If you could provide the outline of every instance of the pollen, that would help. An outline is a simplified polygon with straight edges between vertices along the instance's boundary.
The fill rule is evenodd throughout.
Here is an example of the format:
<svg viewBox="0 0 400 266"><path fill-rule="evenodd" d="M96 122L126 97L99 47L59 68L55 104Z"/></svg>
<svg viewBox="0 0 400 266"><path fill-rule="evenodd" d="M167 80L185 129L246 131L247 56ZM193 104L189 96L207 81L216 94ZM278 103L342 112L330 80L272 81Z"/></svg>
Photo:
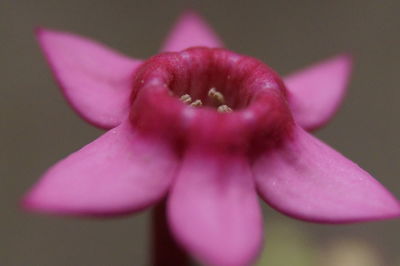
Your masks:
<svg viewBox="0 0 400 266"><path fill-rule="evenodd" d="M195 107L199 107L203 105L202 101L198 99L199 100L196 100L190 104L190 106Z"/></svg>
<svg viewBox="0 0 400 266"><path fill-rule="evenodd" d="M208 92L208 96L212 99L213 99L219 103L220 104L224 104L225 102L225 100L223 94L215 89L216 88L211 88Z"/></svg>
<svg viewBox="0 0 400 266"><path fill-rule="evenodd" d="M188 104L192 102L192 99L190 95L189 94L185 94L181 96L180 99L183 103Z"/></svg>
<svg viewBox="0 0 400 266"><path fill-rule="evenodd" d="M231 112L233 111L229 106L225 105L220 105L219 107L218 105L217 111L223 113Z"/></svg>
<svg viewBox="0 0 400 266"><path fill-rule="evenodd" d="M193 101L192 97L188 94L185 94L180 97L180 101L187 105L191 106L192 107L199 107L203 105L202 101L199 99Z"/></svg>

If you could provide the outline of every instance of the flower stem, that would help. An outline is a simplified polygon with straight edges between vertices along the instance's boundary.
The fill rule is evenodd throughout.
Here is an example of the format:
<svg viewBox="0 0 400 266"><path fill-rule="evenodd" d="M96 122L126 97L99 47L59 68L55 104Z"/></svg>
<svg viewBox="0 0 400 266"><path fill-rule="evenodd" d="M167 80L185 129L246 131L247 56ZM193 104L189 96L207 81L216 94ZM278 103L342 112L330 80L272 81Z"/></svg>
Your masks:
<svg viewBox="0 0 400 266"><path fill-rule="evenodd" d="M152 212L152 249L151 266L163 266L167 265L182 266L187 266L191 265L191 260L188 254L177 244L170 231L167 223L166 212L166 201L164 200L154 208Z"/></svg>

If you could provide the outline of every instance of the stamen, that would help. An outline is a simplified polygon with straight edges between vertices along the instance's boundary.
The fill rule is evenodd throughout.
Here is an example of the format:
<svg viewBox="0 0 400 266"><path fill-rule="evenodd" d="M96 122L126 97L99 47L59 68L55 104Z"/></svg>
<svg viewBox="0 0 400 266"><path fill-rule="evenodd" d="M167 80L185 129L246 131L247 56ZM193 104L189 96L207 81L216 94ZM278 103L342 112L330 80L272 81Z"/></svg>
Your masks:
<svg viewBox="0 0 400 266"><path fill-rule="evenodd" d="M223 113L231 112L233 111L229 106L225 105L220 105L219 107L218 105L217 111Z"/></svg>
<svg viewBox="0 0 400 266"><path fill-rule="evenodd" d="M228 112L232 112L233 110L227 105L223 104L224 100L224 96L214 88L211 88L208 93L208 96L213 99L219 102L217 109L218 112L226 113ZM199 107L203 106L203 102L199 99L195 100L192 103L192 98L189 94L185 94L180 97L180 101L192 107Z"/></svg>
<svg viewBox="0 0 400 266"><path fill-rule="evenodd" d="M225 101L224 98L223 94L215 89L216 88L211 88L208 92L208 96L213 99L217 101L220 104L224 104Z"/></svg>
<svg viewBox="0 0 400 266"><path fill-rule="evenodd" d="M198 99L199 100L196 100L189 105L193 107L198 107L202 106L202 101Z"/></svg>
<svg viewBox="0 0 400 266"><path fill-rule="evenodd" d="M191 103L192 99L190 95L189 94L185 94L181 96L180 99L183 103L187 104Z"/></svg>

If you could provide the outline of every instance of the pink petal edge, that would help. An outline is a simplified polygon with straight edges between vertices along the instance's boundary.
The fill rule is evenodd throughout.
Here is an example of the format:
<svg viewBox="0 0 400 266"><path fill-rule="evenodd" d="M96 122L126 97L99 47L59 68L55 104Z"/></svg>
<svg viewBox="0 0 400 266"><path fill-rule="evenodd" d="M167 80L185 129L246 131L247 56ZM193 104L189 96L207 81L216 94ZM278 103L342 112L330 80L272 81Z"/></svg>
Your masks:
<svg viewBox="0 0 400 266"><path fill-rule="evenodd" d="M135 212L155 203L166 194L175 173L178 162L175 155L163 141L146 138L137 134L128 121L109 131L91 143L62 160L48 170L41 179L26 196L23 201L23 206L27 209L47 213L90 216L123 214Z"/></svg>
<svg viewBox="0 0 400 266"><path fill-rule="evenodd" d="M285 83L289 92L289 103L296 121L299 125L308 130L313 130L323 126L329 121L338 109L344 98L351 73L352 65L352 57L347 54L343 54L331 58L294 73L285 78Z"/></svg>
<svg viewBox="0 0 400 266"><path fill-rule="evenodd" d="M103 45L89 39L69 33L45 29L39 27L36 31L36 35L40 45L56 79L60 86L64 95L72 107L79 115L90 123L98 127L106 129L112 128L120 124L123 119L127 116L129 108L129 98L132 88L132 82L134 71L141 61L129 58Z"/></svg>
<svg viewBox="0 0 400 266"><path fill-rule="evenodd" d="M256 257L261 248L263 235L261 211L257 197L249 164L245 158L237 155L208 154L192 149L184 156L184 160L167 202L168 206L168 217L171 228L177 238L194 256L207 265L249 265Z"/></svg>
<svg viewBox="0 0 400 266"><path fill-rule="evenodd" d="M162 47L161 51L166 52L180 51L190 47L198 46L215 47L223 47L223 44L219 38L212 29L199 15L192 11L186 11L181 15L168 35Z"/></svg>
<svg viewBox="0 0 400 266"><path fill-rule="evenodd" d="M267 151L254 165L254 170L257 186L261 195L269 205L292 217L308 221L327 223L347 223L394 218L400 216L400 203L384 187L365 171L358 166L330 147L298 127L292 139L281 147L271 151Z"/></svg>

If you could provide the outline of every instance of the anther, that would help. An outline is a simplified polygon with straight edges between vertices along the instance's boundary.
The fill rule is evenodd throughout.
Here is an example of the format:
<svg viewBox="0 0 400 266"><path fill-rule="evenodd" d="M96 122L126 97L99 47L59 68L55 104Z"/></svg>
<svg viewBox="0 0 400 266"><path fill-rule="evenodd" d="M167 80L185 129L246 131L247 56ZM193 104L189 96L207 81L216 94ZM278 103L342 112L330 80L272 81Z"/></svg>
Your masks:
<svg viewBox="0 0 400 266"><path fill-rule="evenodd" d="M217 111L223 113L231 112L233 111L229 106L225 105L220 105L219 107L218 105Z"/></svg>
<svg viewBox="0 0 400 266"><path fill-rule="evenodd" d="M225 101L224 98L223 94L215 89L216 88L211 88L208 92L208 96L213 99L217 101L220 104L224 104Z"/></svg>
<svg viewBox="0 0 400 266"><path fill-rule="evenodd" d="M200 100L196 100L189 105L193 107L198 107L202 106L202 101Z"/></svg>
<svg viewBox="0 0 400 266"><path fill-rule="evenodd" d="M189 94L185 94L181 96L180 99L183 103L188 104L192 101L192 99L190 95Z"/></svg>

